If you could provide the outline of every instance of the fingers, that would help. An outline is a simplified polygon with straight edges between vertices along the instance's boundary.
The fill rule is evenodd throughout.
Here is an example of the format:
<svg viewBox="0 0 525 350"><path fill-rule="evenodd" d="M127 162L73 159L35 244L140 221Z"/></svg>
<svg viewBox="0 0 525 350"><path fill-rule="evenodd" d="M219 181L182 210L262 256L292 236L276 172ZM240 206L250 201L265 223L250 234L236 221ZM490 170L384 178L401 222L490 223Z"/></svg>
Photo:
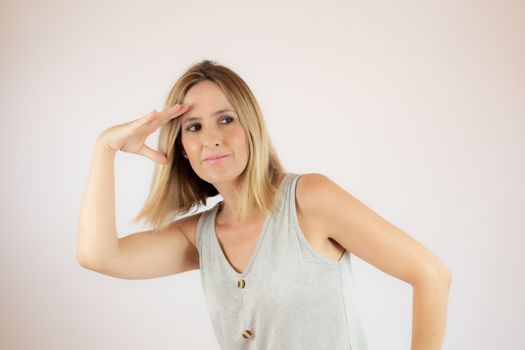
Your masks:
<svg viewBox="0 0 525 350"><path fill-rule="evenodd" d="M149 122L150 121L154 121L155 126L157 127L166 123L172 119L179 116L184 113L189 109L189 104L176 104L172 106L167 108L160 112L154 110L147 115L145 119Z"/></svg>
<svg viewBox="0 0 525 350"><path fill-rule="evenodd" d="M147 157L156 162L162 164L166 164L167 160L166 156L144 144L144 146L140 149L139 154L140 154Z"/></svg>
<svg viewBox="0 0 525 350"><path fill-rule="evenodd" d="M175 117L177 117L184 113L188 110L189 106L188 104L176 104L172 106L167 108L163 111L160 113L162 114L161 118L166 121L167 121Z"/></svg>

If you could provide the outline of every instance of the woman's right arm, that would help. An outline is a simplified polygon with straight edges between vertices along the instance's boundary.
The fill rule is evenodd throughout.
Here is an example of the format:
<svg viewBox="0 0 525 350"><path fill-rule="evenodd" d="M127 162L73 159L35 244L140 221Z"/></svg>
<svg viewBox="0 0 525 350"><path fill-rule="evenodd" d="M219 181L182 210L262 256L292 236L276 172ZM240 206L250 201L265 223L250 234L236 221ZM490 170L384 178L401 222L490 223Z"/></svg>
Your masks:
<svg viewBox="0 0 525 350"><path fill-rule="evenodd" d="M114 184L114 163L116 152L110 149L98 138L94 146L89 177L82 201L78 226L77 255L78 261L82 266L87 267L96 263L113 254L118 249L118 238L116 230L115 215Z"/></svg>
<svg viewBox="0 0 525 350"><path fill-rule="evenodd" d="M158 277L198 268L198 252L180 228L179 222L185 218L175 221L159 232L154 234L150 231L137 232L118 239L115 218L114 172L115 155L118 150L144 155L163 164L166 160L164 155L147 147L144 142L148 135L173 118L183 113L187 107L171 108L158 113L154 112L143 118L110 128L97 138L93 151L90 172L81 205L78 227L77 246L77 259L83 267L111 276L128 279L142 279Z"/></svg>

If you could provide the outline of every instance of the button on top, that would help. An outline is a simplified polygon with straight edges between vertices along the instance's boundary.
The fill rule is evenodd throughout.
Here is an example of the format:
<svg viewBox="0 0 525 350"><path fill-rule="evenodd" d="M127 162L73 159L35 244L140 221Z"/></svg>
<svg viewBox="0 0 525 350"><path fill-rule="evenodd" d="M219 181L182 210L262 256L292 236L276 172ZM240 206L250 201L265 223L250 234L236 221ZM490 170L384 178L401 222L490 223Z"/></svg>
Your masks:
<svg viewBox="0 0 525 350"><path fill-rule="evenodd" d="M243 337L247 339L249 339L253 337L253 335L251 331L249 330L244 330L244 332L242 334Z"/></svg>
<svg viewBox="0 0 525 350"><path fill-rule="evenodd" d="M239 288L241 288L241 289L245 287L245 280L243 279L238 280L238 284L237 282Z"/></svg>

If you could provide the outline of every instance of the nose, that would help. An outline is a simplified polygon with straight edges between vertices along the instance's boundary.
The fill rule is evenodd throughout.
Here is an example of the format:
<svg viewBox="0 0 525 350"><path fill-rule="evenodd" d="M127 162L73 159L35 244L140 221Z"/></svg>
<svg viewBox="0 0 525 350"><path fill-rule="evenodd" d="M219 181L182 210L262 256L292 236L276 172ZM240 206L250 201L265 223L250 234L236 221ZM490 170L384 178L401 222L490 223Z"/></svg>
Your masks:
<svg viewBox="0 0 525 350"><path fill-rule="evenodd" d="M211 126L206 128L206 130L202 133L203 139L202 139L204 147L209 147L218 146L222 144L222 140L223 136L221 130L216 126Z"/></svg>

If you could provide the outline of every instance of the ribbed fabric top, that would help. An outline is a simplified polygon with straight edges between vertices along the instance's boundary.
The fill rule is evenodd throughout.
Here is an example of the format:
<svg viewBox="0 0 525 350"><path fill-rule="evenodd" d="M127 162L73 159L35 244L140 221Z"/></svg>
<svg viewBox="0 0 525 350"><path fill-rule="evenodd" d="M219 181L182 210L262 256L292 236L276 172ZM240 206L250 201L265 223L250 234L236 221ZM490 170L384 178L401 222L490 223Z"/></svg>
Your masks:
<svg viewBox="0 0 525 350"><path fill-rule="evenodd" d="M215 219L220 203L203 212L196 226L196 240L199 256L202 286L213 329L220 348L224 350L366 350L367 346L356 299L349 251L345 252L338 262L324 257L314 250L304 236L298 222L295 203L295 188L299 174L287 173L279 187L283 192L283 196L276 197L279 202L277 211L266 219L250 261L243 273L238 273L229 263L219 243L215 229Z"/></svg>

